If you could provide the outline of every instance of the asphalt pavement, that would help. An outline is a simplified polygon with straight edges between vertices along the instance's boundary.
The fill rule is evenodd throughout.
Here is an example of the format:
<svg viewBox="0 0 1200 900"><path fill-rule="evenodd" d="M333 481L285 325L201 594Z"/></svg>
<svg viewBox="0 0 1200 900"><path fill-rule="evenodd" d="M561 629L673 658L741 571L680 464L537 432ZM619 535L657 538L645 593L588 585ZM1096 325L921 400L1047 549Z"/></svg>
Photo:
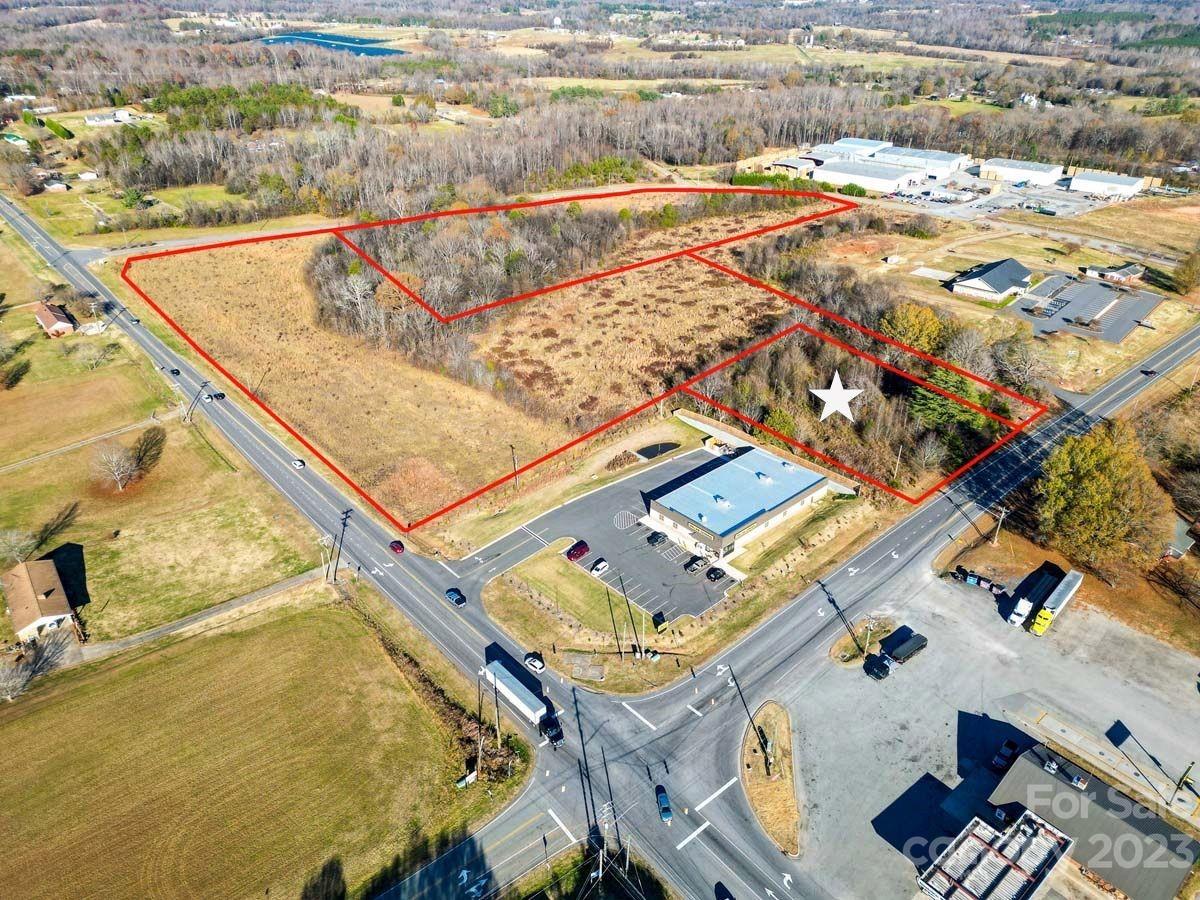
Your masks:
<svg viewBox="0 0 1200 900"><path fill-rule="evenodd" d="M1037 470L1045 456L1065 435L1079 433L1162 379L1200 347L1200 330L1197 326L1084 400L1074 409L1013 440L708 663L692 677L646 697L622 698L593 693L547 673L541 680L548 697L560 711L568 740L559 750L540 745L526 790L501 815L396 887L389 897L465 897L481 900L566 847L590 840L628 848L648 861L683 897L707 900L722 890L739 900L834 896L830 889L798 863L782 855L756 824L738 779L737 749L747 722L747 709L782 692L797 673L824 664L827 644L840 628L833 606L852 616L886 594L894 578L928 572L935 553ZM519 660L524 653L485 614L477 601L455 610L442 597L447 580L496 574L471 565L389 552L387 543L395 537L314 470L292 468L293 452L231 398L195 408L319 531L340 542L343 565L361 573L469 676L478 672L486 647L498 645ZM76 288L104 297L117 313L114 320L162 370L179 368L178 389L189 397L206 387L206 375L130 318L119 301L82 263L7 199L0 199L0 215ZM675 812L672 826L660 822L653 795L657 783L668 789ZM500 543L492 548L497 569L526 550ZM521 541L521 531L503 541Z"/></svg>

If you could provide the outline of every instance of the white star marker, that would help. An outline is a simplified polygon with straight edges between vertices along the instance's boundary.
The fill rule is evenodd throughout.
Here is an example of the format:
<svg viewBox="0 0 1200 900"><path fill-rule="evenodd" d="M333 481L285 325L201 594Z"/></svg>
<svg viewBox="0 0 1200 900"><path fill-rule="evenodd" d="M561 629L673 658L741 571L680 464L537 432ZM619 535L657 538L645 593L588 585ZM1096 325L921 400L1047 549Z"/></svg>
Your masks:
<svg viewBox="0 0 1200 900"><path fill-rule="evenodd" d="M810 392L823 401L825 405L819 421L823 421L834 413L839 413L852 422L856 421L849 405L852 399L862 393L862 389L849 389L844 387L840 377L840 372L835 370L831 385L828 389L819 389L811 388Z"/></svg>

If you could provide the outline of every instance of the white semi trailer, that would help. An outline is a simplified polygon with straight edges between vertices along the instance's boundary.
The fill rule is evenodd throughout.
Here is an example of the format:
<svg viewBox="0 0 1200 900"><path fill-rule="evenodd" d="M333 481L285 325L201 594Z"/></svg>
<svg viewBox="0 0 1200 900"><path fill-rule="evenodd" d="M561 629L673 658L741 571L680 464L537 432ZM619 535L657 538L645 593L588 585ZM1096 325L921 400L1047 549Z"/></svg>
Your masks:
<svg viewBox="0 0 1200 900"><path fill-rule="evenodd" d="M528 721L538 727L540 733L544 733L557 748L563 741L563 731L545 699L531 691L503 660L497 659L488 663L481 669L481 673L486 679L506 701Z"/></svg>

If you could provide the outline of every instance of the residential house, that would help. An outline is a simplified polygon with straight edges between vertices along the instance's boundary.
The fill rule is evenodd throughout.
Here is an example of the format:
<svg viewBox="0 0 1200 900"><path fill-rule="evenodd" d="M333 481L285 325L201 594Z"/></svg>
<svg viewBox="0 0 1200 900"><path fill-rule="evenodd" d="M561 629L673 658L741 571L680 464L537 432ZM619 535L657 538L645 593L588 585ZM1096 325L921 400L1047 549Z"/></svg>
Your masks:
<svg viewBox="0 0 1200 900"><path fill-rule="evenodd" d="M34 315L40 327L49 337L54 338L73 333L75 329L74 321L68 312L61 305L40 301L34 306Z"/></svg>
<svg viewBox="0 0 1200 900"><path fill-rule="evenodd" d="M15 634L21 642L35 640L48 632L73 625L72 611L54 562L48 558L19 564L0 579Z"/></svg>
<svg viewBox="0 0 1200 900"><path fill-rule="evenodd" d="M1194 546L1196 541L1192 534L1192 523L1180 515L1176 513L1172 535L1162 556L1163 559L1182 559Z"/></svg>
<svg viewBox="0 0 1200 900"><path fill-rule="evenodd" d="M1012 257L979 265L957 276L948 283L952 293L967 295L994 302L1000 302L1012 296L1024 293L1030 286L1033 272Z"/></svg>
<svg viewBox="0 0 1200 900"><path fill-rule="evenodd" d="M1090 265L1084 270L1087 276L1118 284L1130 284L1142 278L1145 272L1145 267L1135 263L1126 263L1118 266L1104 267Z"/></svg>

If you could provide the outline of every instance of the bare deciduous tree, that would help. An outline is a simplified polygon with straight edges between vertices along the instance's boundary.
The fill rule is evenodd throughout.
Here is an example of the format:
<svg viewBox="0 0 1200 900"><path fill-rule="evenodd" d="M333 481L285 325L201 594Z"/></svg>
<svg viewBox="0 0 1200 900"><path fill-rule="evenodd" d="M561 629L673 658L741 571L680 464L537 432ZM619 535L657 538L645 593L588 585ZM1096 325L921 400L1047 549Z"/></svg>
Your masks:
<svg viewBox="0 0 1200 900"><path fill-rule="evenodd" d="M14 564L24 561L34 549L37 543L35 536L28 532L14 529L0 530L0 557Z"/></svg>
<svg viewBox="0 0 1200 900"><path fill-rule="evenodd" d="M102 481L115 487L118 492L122 492L138 474L137 460L130 450L116 443L104 443L95 452L94 463L95 471Z"/></svg>
<svg viewBox="0 0 1200 900"><path fill-rule="evenodd" d="M37 643L25 650L20 658L6 663L0 663L0 697L9 702L13 701L25 691L33 679L50 671L58 665L73 640L73 636L69 628L62 628L38 639Z"/></svg>

